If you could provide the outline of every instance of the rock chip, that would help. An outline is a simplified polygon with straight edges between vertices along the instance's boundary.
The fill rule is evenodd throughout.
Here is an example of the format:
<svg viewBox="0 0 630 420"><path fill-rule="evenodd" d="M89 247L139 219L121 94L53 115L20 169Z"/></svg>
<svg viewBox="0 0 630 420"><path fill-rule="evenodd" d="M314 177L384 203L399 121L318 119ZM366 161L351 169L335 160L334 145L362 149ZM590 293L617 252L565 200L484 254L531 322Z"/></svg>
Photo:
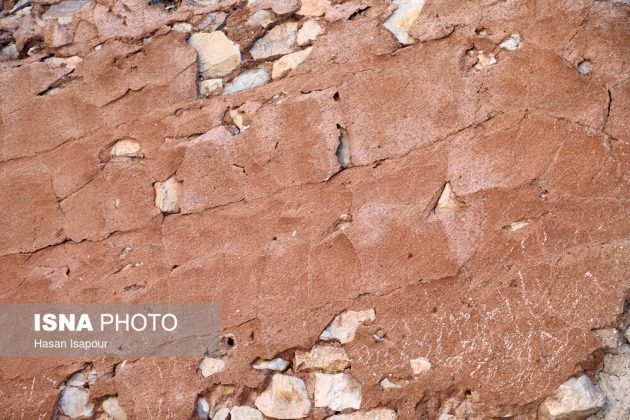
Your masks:
<svg viewBox="0 0 630 420"><path fill-rule="evenodd" d="M409 381L400 379L395 379L393 380L389 378L383 378L379 383L379 387L382 389L399 389L409 384Z"/></svg>
<svg viewBox="0 0 630 420"><path fill-rule="evenodd" d="M352 341L355 336L357 328L364 323L374 321L376 317L374 309L368 309L370 310L357 311L349 310L337 315L329 325L324 329L319 338L325 341L337 340L342 344Z"/></svg>
<svg viewBox="0 0 630 420"><path fill-rule="evenodd" d="M604 365L602 370L598 375L598 385L606 396L606 402L603 408L592 417L592 419L621 420L627 419L630 412L630 347L623 345L617 354L607 354L604 359Z"/></svg>
<svg viewBox="0 0 630 420"><path fill-rule="evenodd" d="M424 358L418 358L414 359L411 359L410 362L411 367L414 374L414 375L418 375L426 372L430 370L432 366L428 359Z"/></svg>
<svg viewBox="0 0 630 420"><path fill-rule="evenodd" d="M251 26L260 26L266 29L270 25L276 22L276 15L272 11L268 10L259 10L250 16L247 21L247 24Z"/></svg>
<svg viewBox="0 0 630 420"><path fill-rule="evenodd" d="M319 23L315 20L307 20L302 26L299 30L297 34L297 39L298 45L303 46L307 45L316 40L319 35L323 32L323 30Z"/></svg>
<svg viewBox="0 0 630 420"><path fill-rule="evenodd" d="M266 416L279 419L296 419L305 417L309 414L311 407L311 403L308 396L305 384L301 379L281 374L275 374L266 390L256 398L255 404L258 409Z"/></svg>
<svg viewBox="0 0 630 420"><path fill-rule="evenodd" d="M209 33L198 33L192 34L187 43L197 52L198 70L204 78L215 78L227 75L239 65L241 61L240 47L233 42L221 31L217 31Z"/></svg>
<svg viewBox="0 0 630 420"><path fill-rule="evenodd" d="M540 420L574 420L583 419L596 412L603 407L606 401L606 397L599 388L592 383L588 376L584 375L577 378L571 378L567 381L559 386L554 393L545 399L538 409L538 415Z"/></svg>
<svg viewBox="0 0 630 420"><path fill-rule="evenodd" d="M311 350L307 352L299 350L295 352L293 367L294 371L305 371L320 370L328 372L340 372L350 366L350 359L344 348L325 345L315 345Z"/></svg>
<svg viewBox="0 0 630 420"><path fill-rule="evenodd" d="M258 39L254 45L250 50L250 53L255 60L274 56L287 54L294 51L297 40L297 36L298 24L295 22L288 22L274 27L265 34L262 38Z"/></svg>
<svg viewBox="0 0 630 420"><path fill-rule="evenodd" d="M392 33L401 44L408 45L418 42L408 34L409 29L419 15L425 3L425 0L394 0L393 2L397 7L395 11L390 15L384 23L384 27Z"/></svg>
<svg viewBox="0 0 630 420"><path fill-rule="evenodd" d="M286 55L274 62L272 70L272 79L276 79L282 77L292 70L296 68L306 59L311 52L313 47L309 47L304 50Z"/></svg>
<svg viewBox="0 0 630 420"><path fill-rule="evenodd" d="M209 416L209 405L208 401L204 398L202 397L198 397L195 410L198 417L202 419L207 419Z"/></svg>
<svg viewBox="0 0 630 420"><path fill-rule="evenodd" d="M181 183L175 180L174 176L172 176L163 182L154 182L155 196L155 205L164 213L175 213L179 212L178 200L181 194L181 190L182 188Z"/></svg>
<svg viewBox="0 0 630 420"><path fill-rule="evenodd" d="M223 88L223 83L222 79L209 79L199 82L199 92L201 96L206 97L214 95L219 94Z"/></svg>
<svg viewBox="0 0 630 420"><path fill-rule="evenodd" d="M212 375L222 371L225 367L225 363L223 360L209 357L204 357L200 363L198 367L203 377L208 377Z"/></svg>
<svg viewBox="0 0 630 420"><path fill-rule="evenodd" d="M511 34L508 38L504 39L499 45L500 48L510 51L513 51L517 50L520 46L520 42L521 40L520 35L515 33L516 34Z"/></svg>
<svg viewBox="0 0 630 420"><path fill-rule="evenodd" d="M111 157L142 157L141 149L140 145L136 140L132 139L123 139L118 141L112 146L111 153Z"/></svg>
<svg viewBox="0 0 630 420"><path fill-rule="evenodd" d="M223 93L225 96L243 90L257 87L268 83L270 79L266 70L262 69L251 69L253 70L248 70L241 73L232 80L226 87Z"/></svg>
<svg viewBox="0 0 630 420"><path fill-rule="evenodd" d="M207 15L198 25L199 29L205 31L212 32L221 29L224 25L228 15L224 12L214 12Z"/></svg>
<svg viewBox="0 0 630 420"><path fill-rule="evenodd" d="M529 225L529 223L530 222L522 220L524 221L517 221L510 224L509 229L511 231L517 231Z"/></svg>
<svg viewBox="0 0 630 420"><path fill-rule="evenodd" d="M177 22L179 23L175 23L172 27L173 31L183 33L191 33L193 29L192 25L190 23L186 22Z"/></svg>
<svg viewBox="0 0 630 420"><path fill-rule="evenodd" d="M456 197L452 190L450 182L445 185L436 205L435 210L435 214L441 214L455 209L459 207Z"/></svg>
<svg viewBox="0 0 630 420"><path fill-rule="evenodd" d="M266 370L283 371L287 369L289 365L290 361L278 357L270 360L261 359L257 359L252 365L253 368L259 370Z"/></svg>
<svg viewBox="0 0 630 420"><path fill-rule="evenodd" d="M599 338L601 342L602 348L608 351L615 351L620 345L622 341L621 335L617 329L613 328L605 328L603 329L594 330L593 333Z"/></svg>
<svg viewBox="0 0 630 420"><path fill-rule="evenodd" d="M372 410L358 411L353 413L345 414L340 414L328 417L327 420L396 420L398 417L396 411L391 409L385 408L377 408Z"/></svg>
<svg viewBox="0 0 630 420"><path fill-rule="evenodd" d="M50 67L54 68L58 68L63 67L72 70L74 69L83 61L81 57L77 56L73 56L69 57L51 57L44 60Z"/></svg>
<svg viewBox="0 0 630 420"><path fill-rule="evenodd" d="M89 390L84 388L68 387L62 390L58 404L64 414L71 418L78 418L91 417L94 412L94 405L89 398Z"/></svg>
<svg viewBox="0 0 630 420"><path fill-rule="evenodd" d="M108 420L127 420L127 415L125 411L119 404L117 397L108 397L103 401L102 406L103 409L108 416Z"/></svg>
<svg viewBox="0 0 630 420"><path fill-rule="evenodd" d="M231 409L230 414L230 420L263 420L263 416L261 412L254 408L246 406L236 406Z"/></svg>
<svg viewBox="0 0 630 420"><path fill-rule="evenodd" d="M228 420L230 417L230 409L228 408L222 408L216 412L212 418L212 420Z"/></svg>
<svg viewBox="0 0 630 420"><path fill-rule="evenodd" d="M340 411L348 408L359 409L361 405L361 385L351 374L347 373L330 374L322 373L315 373L315 385L314 398L316 407L327 407L336 411Z"/></svg>
<svg viewBox="0 0 630 420"><path fill-rule="evenodd" d="M485 53L482 51L478 51L477 54L477 62L474 67L479 70L489 66L497 63L496 59L493 53Z"/></svg>
<svg viewBox="0 0 630 420"><path fill-rule="evenodd" d="M298 15L310 17L316 17L323 16L330 5L330 2L327 0L301 0L301 8L296 12Z"/></svg>

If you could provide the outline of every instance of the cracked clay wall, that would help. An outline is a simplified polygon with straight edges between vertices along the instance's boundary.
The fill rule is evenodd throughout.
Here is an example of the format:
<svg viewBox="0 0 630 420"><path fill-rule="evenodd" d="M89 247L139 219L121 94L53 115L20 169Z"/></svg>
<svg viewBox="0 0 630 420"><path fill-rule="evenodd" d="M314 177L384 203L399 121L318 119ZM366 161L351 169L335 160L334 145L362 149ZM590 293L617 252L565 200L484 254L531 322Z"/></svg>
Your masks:
<svg viewBox="0 0 630 420"><path fill-rule="evenodd" d="M0 303L218 303L221 307L222 351L217 357L186 359L0 359L0 418L193 419L331 418L338 419L529 419L630 418L630 406L614 381L628 373L625 304L630 288L630 5L620 0L499 1L413 0L157 0L5 0L0 2Z"/></svg>

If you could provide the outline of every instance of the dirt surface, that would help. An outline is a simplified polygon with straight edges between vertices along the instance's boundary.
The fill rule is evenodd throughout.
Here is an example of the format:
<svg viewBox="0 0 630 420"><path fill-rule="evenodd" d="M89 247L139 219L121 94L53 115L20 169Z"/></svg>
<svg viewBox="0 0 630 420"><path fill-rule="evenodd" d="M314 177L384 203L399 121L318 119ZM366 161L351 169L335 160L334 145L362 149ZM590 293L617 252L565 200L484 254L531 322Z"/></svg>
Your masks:
<svg viewBox="0 0 630 420"><path fill-rule="evenodd" d="M220 303L223 334L231 338L221 355L224 369L205 378L198 370L199 359L0 360L0 414L7 419L68 418L58 403L71 375L88 367L96 371L96 381L87 387L94 410L87 417L123 419L105 411L105 399L114 396L129 419L188 419L199 414L199 400L208 401L211 417L222 407L250 406L270 414L266 391L277 385L273 370L252 369L255 360L281 357L292 362L295 351L310 351L335 316L350 310L375 312L358 323L352 340L329 340L331 346L344 349L350 362L335 365L342 401L354 398L344 385L360 388L360 418L391 418L361 413L374 408L392 409L400 419L534 417L541 401L569 378L586 372L594 381L603 361L603 343L593 330L618 326L630 286L630 5L612 1L427 1L405 30L411 42L400 41L384 24L398 5L383 0L313 1L268 0L147 4L137 0L97 0L78 5L37 0L25 7L5 0L0 25L0 192L0 303ZM203 92L196 51L187 43L191 34L219 29L241 50L235 67L224 61L213 93ZM311 419L356 411L357 407L318 402L318 382L331 379L292 364L282 374L304 381ZM281 75L271 68L280 57L313 46L305 59ZM309 21L316 21L322 32L300 45L290 38ZM244 71L258 71L254 88L233 91ZM259 10L272 11L273 22L264 27L246 23ZM250 51L259 42L272 42L272 56L254 59ZM275 28L287 36L279 41L266 36ZM383 378L401 385L383 389Z"/></svg>

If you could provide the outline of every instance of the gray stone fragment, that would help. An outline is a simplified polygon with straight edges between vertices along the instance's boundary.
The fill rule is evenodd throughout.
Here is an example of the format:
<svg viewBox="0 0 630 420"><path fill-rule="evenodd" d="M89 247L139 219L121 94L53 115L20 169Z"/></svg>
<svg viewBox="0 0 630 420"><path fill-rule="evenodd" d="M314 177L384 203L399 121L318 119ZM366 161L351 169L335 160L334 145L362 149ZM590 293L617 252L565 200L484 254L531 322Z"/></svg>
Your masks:
<svg viewBox="0 0 630 420"><path fill-rule="evenodd" d="M232 94L239 91L256 87L263 85L269 82L270 78L266 70L262 69L252 69L241 73L232 80L226 87L224 91L224 95Z"/></svg>
<svg viewBox="0 0 630 420"><path fill-rule="evenodd" d="M261 38L257 40L254 46L250 49L250 53L255 60L274 56L287 54L293 52L297 43L297 38L298 24L295 22L288 22L276 26L270 30Z"/></svg>

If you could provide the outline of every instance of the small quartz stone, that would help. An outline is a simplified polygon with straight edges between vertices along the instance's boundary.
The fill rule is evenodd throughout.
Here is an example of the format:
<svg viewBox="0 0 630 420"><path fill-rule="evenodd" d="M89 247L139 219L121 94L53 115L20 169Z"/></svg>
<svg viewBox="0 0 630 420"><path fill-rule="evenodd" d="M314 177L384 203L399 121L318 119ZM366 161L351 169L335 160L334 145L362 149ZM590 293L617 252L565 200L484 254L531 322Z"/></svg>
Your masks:
<svg viewBox="0 0 630 420"><path fill-rule="evenodd" d="M103 401L102 405L103 409L108 416L108 420L127 420L127 415L123 408L119 404L117 397L109 397Z"/></svg>
<svg viewBox="0 0 630 420"><path fill-rule="evenodd" d="M313 47L309 47L304 50L286 55L277 60L273 65L272 72L272 78L275 79L282 77L302 63L308 56L311 52Z"/></svg>
<svg viewBox="0 0 630 420"><path fill-rule="evenodd" d="M455 209L459 207L456 197L452 190L450 183L446 183L446 184L438 200L437 204L435 208L435 214L439 214L448 212Z"/></svg>
<svg viewBox="0 0 630 420"><path fill-rule="evenodd" d="M269 82L269 75L265 69L254 69L252 70L248 70L235 77L226 87L224 91L224 95L228 95L243 90L257 87L265 84Z"/></svg>
<svg viewBox="0 0 630 420"><path fill-rule="evenodd" d="M370 310L358 311L350 310L336 316L330 324L325 329L321 334L319 338L325 341L337 340L343 344L351 341L354 339L357 328L364 323L374 321L376 316L374 309L368 309Z"/></svg>
<svg viewBox="0 0 630 420"><path fill-rule="evenodd" d="M520 35L518 34L511 34L509 37L502 41L499 45L500 48L510 51L514 51L518 49L520 45Z"/></svg>
<svg viewBox="0 0 630 420"><path fill-rule="evenodd" d="M275 358L270 360L258 359L252 364L252 368L259 370L266 370L283 371L287 369L289 365L289 361L282 358Z"/></svg>
<svg viewBox="0 0 630 420"><path fill-rule="evenodd" d="M425 0L394 0L394 4L396 4L397 8L384 23L384 27L392 33L401 44L406 45L414 44L417 41L408 34L409 29L420 13L425 3Z"/></svg>
<svg viewBox="0 0 630 420"><path fill-rule="evenodd" d="M241 61L240 47L233 42L221 31L216 31L211 33L198 33L194 34L189 38L188 43L197 53L198 69L204 78L215 78L227 75L239 65Z"/></svg>
<svg viewBox="0 0 630 420"><path fill-rule="evenodd" d="M417 375L424 373L430 370L432 366L428 359L424 358L417 358L415 359L411 359L410 362L411 367L414 374Z"/></svg>
<svg viewBox="0 0 630 420"><path fill-rule="evenodd" d="M294 371L301 371L321 370L329 372L340 372L350 366L350 359L346 352L343 348L325 345L315 345L309 352L300 351L296 351L294 359Z"/></svg>
<svg viewBox="0 0 630 420"><path fill-rule="evenodd" d="M140 144L136 140L132 139L123 139L116 142L113 146L111 150L111 157L138 157L142 156L141 151Z"/></svg>
<svg viewBox="0 0 630 420"><path fill-rule="evenodd" d="M311 403L309 399L305 384L301 379L283 374L275 374L266 390L256 398L255 405L265 416L280 419L298 419L308 416L311 408Z"/></svg>
<svg viewBox="0 0 630 420"><path fill-rule="evenodd" d="M223 88L223 83L222 79L207 79L209 80L204 80L199 83L199 92L201 96L206 97L214 95L219 94Z"/></svg>
<svg viewBox="0 0 630 420"><path fill-rule="evenodd" d="M314 395L316 407L327 407L336 411L340 411L348 408L359 409L361 405L361 384L351 375L347 373L330 374L320 373L315 373L315 388Z"/></svg>
<svg viewBox="0 0 630 420"><path fill-rule="evenodd" d="M67 387L62 390L61 393L58 404L64 414L71 418L75 418L92 417L94 410L94 404L89 399L89 390L85 388Z"/></svg>
<svg viewBox="0 0 630 420"><path fill-rule="evenodd" d="M259 10L249 17L247 24L254 27L259 26L266 28L270 25L276 22L276 18L275 14L271 11L267 10Z"/></svg>
<svg viewBox="0 0 630 420"><path fill-rule="evenodd" d="M186 22L178 22L173 25L172 29L176 32L184 33L188 33L192 32L193 28L191 24Z"/></svg>
<svg viewBox="0 0 630 420"><path fill-rule="evenodd" d="M263 420L263 416L261 412L254 408L246 406L236 406L231 409L230 416L230 420Z"/></svg>
<svg viewBox="0 0 630 420"><path fill-rule="evenodd" d="M220 359L206 357L199 363L199 369L203 377L208 377L212 375L222 371L225 367L225 362Z"/></svg>

